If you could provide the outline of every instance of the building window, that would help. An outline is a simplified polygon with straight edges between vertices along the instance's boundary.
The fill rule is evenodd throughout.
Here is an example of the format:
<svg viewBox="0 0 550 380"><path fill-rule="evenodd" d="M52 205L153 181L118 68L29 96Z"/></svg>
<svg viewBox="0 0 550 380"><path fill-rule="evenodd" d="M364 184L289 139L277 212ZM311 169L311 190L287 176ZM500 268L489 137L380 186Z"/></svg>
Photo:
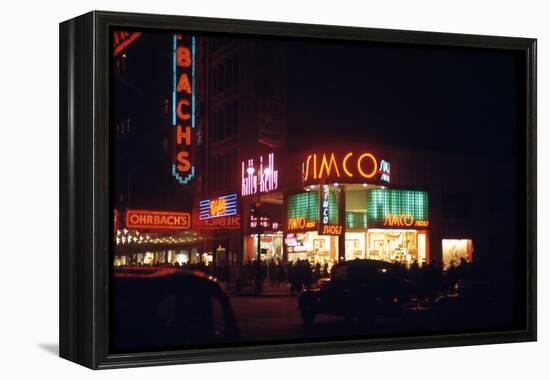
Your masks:
<svg viewBox="0 0 550 380"><path fill-rule="evenodd" d="M234 88L238 83L239 74L238 59L238 55L234 55L223 62L212 69L211 73L212 79L212 92L215 94Z"/></svg>
<svg viewBox="0 0 550 380"><path fill-rule="evenodd" d="M213 112L211 127L211 136L213 141L215 142L233 137L238 131L238 102L231 102L221 106Z"/></svg>
<svg viewBox="0 0 550 380"><path fill-rule="evenodd" d="M227 153L215 156L212 158L210 174L211 178L210 182L212 191L227 191L233 188L236 184L237 170L237 150L233 150Z"/></svg>

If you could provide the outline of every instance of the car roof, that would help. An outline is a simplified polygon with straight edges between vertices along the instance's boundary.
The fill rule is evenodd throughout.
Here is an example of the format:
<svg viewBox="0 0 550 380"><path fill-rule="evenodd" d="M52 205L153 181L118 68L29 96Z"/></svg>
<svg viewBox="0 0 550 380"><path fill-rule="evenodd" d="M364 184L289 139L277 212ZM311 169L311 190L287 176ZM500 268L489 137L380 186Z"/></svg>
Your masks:
<svg viewBox="0 0 550 380"><path fill-rule="evenodd" d="M139 267L134 267L116 268L112 276L117 284L141 284L148 285L153 284L172 283L185 284L191 286L208 287L221 289L216 278L203 272L194 270L193 271L169 267Z"/></svg>
<svg viewBox="0 0 550 380"><path fill-rule="evenodd" d="M366 269L372 269L374 270L383 268L394 269L400 269L401 265L397 263L392 263L380 260L364 259L356 259L342 262L335 264L335 267L348 267Z"/></svg>

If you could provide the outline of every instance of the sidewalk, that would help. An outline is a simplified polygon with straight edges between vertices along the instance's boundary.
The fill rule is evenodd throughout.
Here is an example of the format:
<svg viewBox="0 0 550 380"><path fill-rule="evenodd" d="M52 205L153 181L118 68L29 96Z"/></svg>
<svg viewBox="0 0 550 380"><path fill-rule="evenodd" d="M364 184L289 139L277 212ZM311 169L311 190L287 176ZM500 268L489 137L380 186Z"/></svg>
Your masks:
<svg viewBox="0 0 550 380"><path fill-rule="evenodd" d="M290 293L290 285L286 284L277 286L272 286L268 284L264 284L262 293L257 295L254 291L254 287L243 287L242 291L238 294L236 294L234 285L227 289L228 293L232 296L255 297L270 297L293 296L297 296Z"/></svg>

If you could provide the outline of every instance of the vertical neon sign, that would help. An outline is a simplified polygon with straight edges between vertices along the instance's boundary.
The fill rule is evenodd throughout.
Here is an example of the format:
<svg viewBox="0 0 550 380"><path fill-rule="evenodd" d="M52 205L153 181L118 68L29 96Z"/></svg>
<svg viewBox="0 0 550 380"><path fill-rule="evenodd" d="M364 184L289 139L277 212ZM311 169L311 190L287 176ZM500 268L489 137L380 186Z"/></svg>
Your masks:
<svg viewBox="0 0 550 380"><path fill-rule="evenodd" d="M321 194L320 195L320 200L321 204L320 211L321 212L320 219L321 225L327 225L329 222L329 186L325 184L320 187Z"/></svg>
<svg viewBox="0 0 550 380"><path fill-rule="evenodd" d="M195 59L196 41L194 36L185 36L176 32L173 36L172 83L172 116L173 138L173 153L172 174L180 184L188 184L195 175L195 168L191 151L194 137L195 119Z"/></svg>

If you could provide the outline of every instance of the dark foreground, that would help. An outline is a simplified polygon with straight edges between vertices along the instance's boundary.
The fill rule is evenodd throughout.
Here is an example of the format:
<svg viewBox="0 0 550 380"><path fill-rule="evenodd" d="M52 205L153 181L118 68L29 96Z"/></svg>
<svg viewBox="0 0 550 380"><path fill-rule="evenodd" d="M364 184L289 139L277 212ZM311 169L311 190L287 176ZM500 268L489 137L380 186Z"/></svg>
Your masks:
<svg viewBox="0 0 550 380"><path fill-rule="evenodd" d="M378 318L374 326L368 327L364 326L358 321L347 322L344 318L326 315L318 315L311 327L304 328L297 305L296 296L272 296L268 297L238 296L231 296L230 300L241 332L241 340L244 342L274 340L284 340L316 338L354 337L359 334L369 336L383 334L401 333L404 329L413 328L399 318L384 319ZM418 322L414 326L419 327L424 323Z"/></svg>

